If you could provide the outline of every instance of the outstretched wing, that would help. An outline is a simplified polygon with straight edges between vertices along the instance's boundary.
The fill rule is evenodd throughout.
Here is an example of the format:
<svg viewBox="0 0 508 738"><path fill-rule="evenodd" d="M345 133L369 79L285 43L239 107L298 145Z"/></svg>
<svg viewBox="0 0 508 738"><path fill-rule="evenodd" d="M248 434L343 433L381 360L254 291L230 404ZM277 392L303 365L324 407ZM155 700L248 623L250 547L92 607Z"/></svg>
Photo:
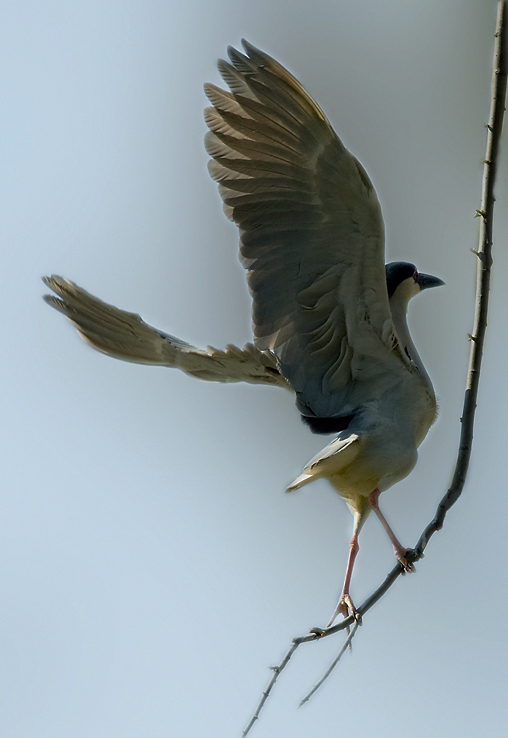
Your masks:
<svg viewBox="0 0 508 738"><path fill-rule="evenodd" d="M394 335L385 280L383 223L379 203L372 185L363 167L344 147L320 108L291 74L275 60L244 41L245 55L229 47L230 63L220 60L217 66L231 93L207 83L205 91L213 106L205 110L205 119L210 131L205 138L211 176L218 182L226 213L240 228L240 250L253 300L253 325L256 347L276 353L281 371L296 392L303 413L320 417L337 416L355 409L352 393L359 383L365 383L362 401L388 381L395 362L398 370L406 361Z"/></svg>
<svg viewBox="0 0 508 738"><path fill-rule="evenodd" d="M291 388L278 371L275 356L270 352L264 352L249 343L242 349L230 345L223 351L210 347L203 351L170 335L163 333L144 322L139 315L121 310L100 300L67 279L55 275L43 279L45 283L57 296L45 294L44 300L72 321L80 334L94 348L115 358L137 363L174 367L200 379L221 382L245 382L275 385Z"/></svg>

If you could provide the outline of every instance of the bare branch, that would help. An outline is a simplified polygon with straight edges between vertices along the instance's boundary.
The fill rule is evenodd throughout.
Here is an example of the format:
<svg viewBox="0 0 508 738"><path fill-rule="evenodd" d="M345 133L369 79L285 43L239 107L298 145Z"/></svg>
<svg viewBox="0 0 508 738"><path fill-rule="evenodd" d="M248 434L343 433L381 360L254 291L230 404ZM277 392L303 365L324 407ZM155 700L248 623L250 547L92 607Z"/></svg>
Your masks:
<svg viewBox="0 0 508 738"><path fill-rule="evenodd" d="M492 94L489 121L487 125L487 141L486 154L483 164L483 175L481 204L477 214L480 218L479 243L477 253L477 276L474 325L472 333L468 374L461 421L462 425L457 462L451 486L439 504L434 520L426 527L415 548L416 558L420 558L432 535L442 528L446 514L462 493L467 473L472 449L474 420L479 383L484 341L487 323L490 277L492 262L492 242L494 207L494 189L499 143L502 130L506 96L508 43L507 38L507 4L505 0L499 0L495 36L492 84Z"/></svg>
<svg viewBox="0 0 508 738"><path fill-rule="evenodd" d="M295 638L280 664L276 667L272 667L273 673L272 677L259 702L252 717L242 734L242 738L244 738L249 732L258 718L261 711L279 675L289 661L291 657L298 647L303 641L302 639Z"/></svg>
<svg viewBox="0 0 508 738"><path fill-rule="evenodd" d="M451 485L439 504L434 518L426 527L408 558L412 562L421 559L432 535L442 528L446 514L461 495L465 482L472 450L474 421L487 319L490 276L492 261L492 243L494 204L494 189L499 143L502 129L506 98L508 45L507 38L507 0L499 0L495 36L492 85L492 94L490 114L487 126L487 146L483 172L481 203L476 215L480 218L479 247L474 252L477 258L477 276L474 325L470 338L471 345L467 381L462 412L460 441L455 469ZM307 701L327 678L344 653L355 634L359 623L349 616L337 625L327 629L314 629L307 635L295 638L280 664L273 668L273 674L251 719L241 737L245 738L256 721L280 674L300 645L332 635L352 625L351 631L338 655L325 674L304 699L301 704ZM361 618L385 593L405 570L398 563L387 576L384 581L365 601L357 610Z"/></svg>
<svg viewBox="0 0 508 738"><path fill-rule="evenodd" d="M360 620L357 619L350 631L345 641L338 654L325 673L304 698L300 702L300 707L307 702L320 687L328 677L339 662L343 655L351 644L352 641L360 624Z"/></svg>

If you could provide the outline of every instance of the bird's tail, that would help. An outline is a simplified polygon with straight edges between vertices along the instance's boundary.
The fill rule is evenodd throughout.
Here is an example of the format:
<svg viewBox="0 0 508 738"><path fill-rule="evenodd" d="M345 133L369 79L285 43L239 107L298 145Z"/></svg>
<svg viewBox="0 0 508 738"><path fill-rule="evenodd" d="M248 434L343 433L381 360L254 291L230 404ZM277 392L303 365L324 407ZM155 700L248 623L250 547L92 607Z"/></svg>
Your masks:
<svg viewBox="0 0 508 738"><path fill-rule="evenodd" d="M306 465L302 473L287 487L286 491L291 492L304 486L319 478L330 478L338 474L355 460L359 453L361 448L361 439L358 434L352 433L346 435L342 433L330 443Z"/></svg>
<svg viewBox="0 0 508 738"><path fill-rule="evenodd" d="M297 490L313 481L316 477L311 473L303 473L295 479L286 489L287 493Z"/></svg>

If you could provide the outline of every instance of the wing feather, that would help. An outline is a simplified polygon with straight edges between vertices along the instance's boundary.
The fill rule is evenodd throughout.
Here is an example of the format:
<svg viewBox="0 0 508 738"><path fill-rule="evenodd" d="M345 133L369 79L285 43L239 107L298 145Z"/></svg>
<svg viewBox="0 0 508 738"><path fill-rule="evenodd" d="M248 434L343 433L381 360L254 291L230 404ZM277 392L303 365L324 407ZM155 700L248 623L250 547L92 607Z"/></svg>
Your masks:
<svg viewBox="0 0 508 738"><path fill-rule="evenodd" d="M276 354L280 369L296 392L301 410L313 416L328 417L350 412L360 395L366 401L364 377L382 377L384 385L393 367L406 363L394 337L386 287L384 263L384 230L380 207L374 189L363 167L343 146L324 114L300 84L280 63L244 41L245 54L229 48L230 63L220 60L218 67L231 92L209 84L204 89L213 107L204 112L209 131L205 147L212 158L209 167L211 176L218 182L226 213L240 228L240 251L253 299L253 325L256 347ZM376 392L375 380L370 391Z"/></svg>
<svg viewBox="0 0 508 738"><path fill-rule="evenodd" d="M243 349L228 344L224 351L211 347L201 350L175 337L162 332L145 323L139 315L121 310L100 300L67 279L54 275L43 280L56 295L45 295L46 302L70 319L82 337L97 350L119 359L136 363L175 367L197 378L221 382L243 382L267 384L290 388L278 370L276 358L273 353L262 351L251 344L246 344Z"/></svg>

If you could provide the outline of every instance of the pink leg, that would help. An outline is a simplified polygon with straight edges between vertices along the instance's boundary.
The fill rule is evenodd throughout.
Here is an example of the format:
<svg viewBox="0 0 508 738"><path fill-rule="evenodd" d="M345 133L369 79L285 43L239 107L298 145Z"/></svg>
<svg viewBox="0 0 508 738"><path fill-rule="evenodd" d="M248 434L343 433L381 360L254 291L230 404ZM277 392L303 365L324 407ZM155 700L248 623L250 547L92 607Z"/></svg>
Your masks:
<svg viewBox="0 0 508 738"><path fill-rule="evenodd" d="M378 499L380 494L380 490L376 488L369 496L369 503L385 529L392 543L397 560L401 563L405 570L409 572L414 571L414 567L412 563L408 561L406 556L410 549L404 548L400 543L393 532L386 519L380 510L378 503Z"/></svg>
<svg viewBox="0 0 508 738"><path fill-rule="evenodd" d="M340 613L347 618L351 613L358 621L360 617L350 597L349 590L354 564L359 548L358 540L359 526L355 525L354 532L350 542L348 560L344 583L338 604L326 628L330 627Z"/></svg>

